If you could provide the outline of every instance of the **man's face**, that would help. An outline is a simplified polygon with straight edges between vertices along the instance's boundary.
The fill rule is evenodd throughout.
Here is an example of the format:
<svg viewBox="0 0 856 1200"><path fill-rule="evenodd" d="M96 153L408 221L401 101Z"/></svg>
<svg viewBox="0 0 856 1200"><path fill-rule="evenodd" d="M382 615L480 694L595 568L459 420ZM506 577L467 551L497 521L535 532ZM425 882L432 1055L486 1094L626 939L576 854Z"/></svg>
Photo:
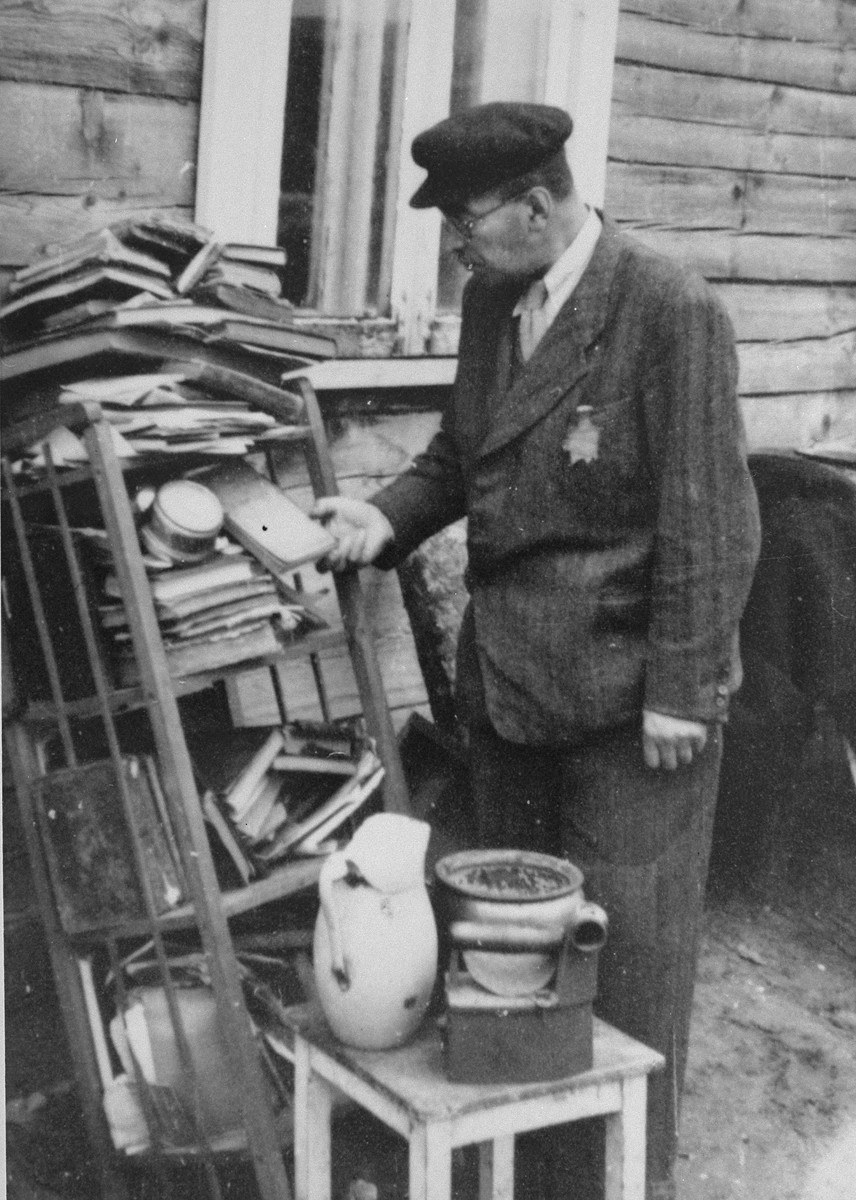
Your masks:
<svg viewBox="0 0 856 1200"><path fill-rule="evenodd" d="M531 273L534 248L526 193L501 201L494 195L483 196L470 201L466 207L452 212L443 212L447 228L449 249L467 270L487 274L491 273L509 277L525 277Z"/></svg>

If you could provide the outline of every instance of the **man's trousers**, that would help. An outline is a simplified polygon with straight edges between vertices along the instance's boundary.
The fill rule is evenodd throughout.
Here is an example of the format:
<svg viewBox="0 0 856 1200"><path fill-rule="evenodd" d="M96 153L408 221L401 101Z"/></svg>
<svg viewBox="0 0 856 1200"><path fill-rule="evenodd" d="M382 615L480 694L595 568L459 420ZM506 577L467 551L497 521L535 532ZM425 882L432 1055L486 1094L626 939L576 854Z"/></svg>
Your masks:
<svg viewBox="0 0 856 1200"><path fill-rule="evenodd" d="M471 772L479 846L531 849L567 858L583 870L585 896L603 906L609 917L608 943L600 953L596 1014L666 1056L666 1071L649 1076L648 1127L648 1195L669 1197L677 1143L678 1112L686 1062L693 989L721 753L721 727L711 725L707 747L691 764L670 772L644 766L640 723L594 736L583 745L535 747L510 743L496 735L483 710L480 715L468 708ZM562 1129L562 1134L530 1139L529 1151L540 1143L539 1184L522 1187L522 1195L598 1197L602 1121L595 1130Z"/></svg>

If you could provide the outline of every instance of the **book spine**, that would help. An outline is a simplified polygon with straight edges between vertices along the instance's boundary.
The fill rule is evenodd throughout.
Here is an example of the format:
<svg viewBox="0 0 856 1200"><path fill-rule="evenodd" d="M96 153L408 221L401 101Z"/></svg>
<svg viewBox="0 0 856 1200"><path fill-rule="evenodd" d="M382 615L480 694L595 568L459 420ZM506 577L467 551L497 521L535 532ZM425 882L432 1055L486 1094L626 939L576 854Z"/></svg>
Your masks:
<svg viewBox="0 0 856 1200"><path fill-rule="evenodd" d="M124 776L134 824L132 836L136 836L139 840L155 907L158 912L165 912L179 904L184 895L166 834L144 765L137 756L127 756L123 761Z"/></svg>
<svg viewBox="0 0 856 1200"><path fill-rule="evenodd" d="M143 755L142 760L149 786L153 796L179 887L185 896L188 892L188 887L177 839L166 798L159 777L156 763L152 755Z"/></svg>

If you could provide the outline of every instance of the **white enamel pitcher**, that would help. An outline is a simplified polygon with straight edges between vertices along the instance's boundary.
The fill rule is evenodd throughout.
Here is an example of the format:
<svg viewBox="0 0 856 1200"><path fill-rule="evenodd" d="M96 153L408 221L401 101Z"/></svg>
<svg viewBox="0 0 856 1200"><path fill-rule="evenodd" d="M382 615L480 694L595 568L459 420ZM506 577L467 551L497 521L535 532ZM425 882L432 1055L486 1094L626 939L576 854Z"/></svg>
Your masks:
<svg viewBox="0 0 856 1200"><path fill-rule="evenodd" d="M341 1042L363 1049L385 1049L403 1044L417 1031L430 1001L437 971L437 929L425 882L425 858L430 832L429 824L400 814L382 813L367 817L346 847L330 855L323 864L319 879L320 907L314 933L314 971L319 1000L330 1027Z"/></svg>

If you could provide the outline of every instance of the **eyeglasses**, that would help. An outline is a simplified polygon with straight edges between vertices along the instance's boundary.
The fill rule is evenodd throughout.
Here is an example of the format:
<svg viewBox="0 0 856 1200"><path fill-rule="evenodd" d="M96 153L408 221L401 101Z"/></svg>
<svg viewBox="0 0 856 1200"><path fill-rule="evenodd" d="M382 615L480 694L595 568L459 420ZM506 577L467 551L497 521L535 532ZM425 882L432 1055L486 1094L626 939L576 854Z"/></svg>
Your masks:
<svg viewBox="0 0 856 1200"><path fill-rule="evenodd" d="M463 216L452 216L445 213L443 218L446 224L467 242L472 239L476 225L480 222L504 207L520 199L526 192L521 192L502 201L493 207L482 213Z"/></svg>

